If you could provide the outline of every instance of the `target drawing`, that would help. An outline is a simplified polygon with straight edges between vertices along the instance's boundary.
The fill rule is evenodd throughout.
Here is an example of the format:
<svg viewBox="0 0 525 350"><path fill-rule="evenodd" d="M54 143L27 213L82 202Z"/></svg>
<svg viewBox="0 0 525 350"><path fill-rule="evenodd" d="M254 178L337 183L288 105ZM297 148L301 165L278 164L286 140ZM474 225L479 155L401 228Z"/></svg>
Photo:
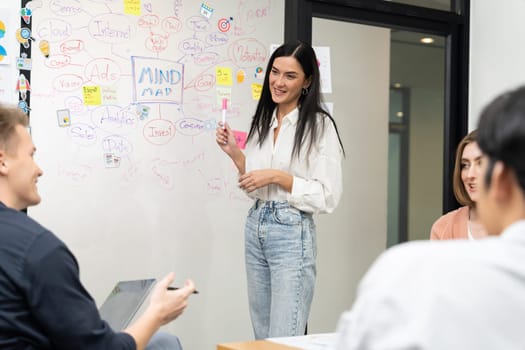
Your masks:
<svg viewBox="0 0 525 350"><path fill-rule="evenodd" d="M231 18L229 19L225 18L221 18L218 22L218 28L221 32L225 32L229 31L231 26L230 24Z"/></svg>

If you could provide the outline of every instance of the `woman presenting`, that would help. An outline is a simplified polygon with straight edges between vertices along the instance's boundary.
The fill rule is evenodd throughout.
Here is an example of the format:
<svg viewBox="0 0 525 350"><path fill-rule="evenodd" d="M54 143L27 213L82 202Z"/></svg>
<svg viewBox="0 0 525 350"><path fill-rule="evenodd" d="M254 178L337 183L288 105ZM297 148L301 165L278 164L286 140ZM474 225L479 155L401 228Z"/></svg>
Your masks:
<svg viewBox="0 0 525 350"><path fill-rule="evenodd" d="M256 339L281 336L291 336L304 334L314 290L316 271L316 233L312 213L331 213L337 206L342 193L342 173L341 164L344 151L334 119L321 106L319 71L315 54L311 46L302 42L282 44L271 56L266 71L261 96L252 120L244 154L237 146L233 132L227 124L218 126L216 133L216 141L223 151L231 157L240 174L238 186L255 200L248 213L245 229L245 256L250 314Z"/></svg>

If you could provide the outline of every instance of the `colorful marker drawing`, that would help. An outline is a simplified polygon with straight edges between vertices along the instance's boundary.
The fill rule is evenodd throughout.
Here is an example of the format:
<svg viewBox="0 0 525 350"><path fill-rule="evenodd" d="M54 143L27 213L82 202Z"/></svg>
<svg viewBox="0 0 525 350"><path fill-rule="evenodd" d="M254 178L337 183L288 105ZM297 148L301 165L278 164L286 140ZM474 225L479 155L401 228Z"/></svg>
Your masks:
<svg viewBox="0 0 525 350"><path fill-rule="evenodd" d="M2 39L5 35L6 31L6 27L4 22L0 20L0 39Z"/></svg>
<svg viewBox="0 0 525 350"><path fill-rule="evenodd" d="M31 17L31 28L21 27L15 35L22 45L37 44L41 54L33 57L31 79L45 82L49 92L32 91L31 104L39 103L56 106L56 118L53 126L70 139L71 143L80 148L79 158L96 159L98 164L90 163L90 169L112 168L112 174L123 171L122 177L128 184L135 180L133 174L154 171L143 167L148 163L146 149L159 151L168 162L174 153L169 149L182 145L186 154L176 156L181 159L208 146L207 140L212 137L221 118L223 100L227 100L227 119L239 130L248 129L249 118L259 97L265 65L269 54L270 40L262 40L268 31L268 25L280 15L270 11L269 1L226 1L219 6L218 2L201 0L194 7L182 6L183 0L164 1L160 0L95 0L93 9L87 7L83 1L66 0L59 2L42 3L38 8L39 17ZM154 181L171 184L170 189L175 189L178 184L167 181L161 166L155 166ZM214 169L204 170L206 181L222 177ZM16 62L20 69L31 70L31 63L21 58ZM19 79L19 92L29 91L29 82ZM33 122L38 123L46 119L33 115ZM92 170L85 176L97 176L97 170ZM137 171L128 172L132 164ZM96 158L90 152L99 153ZM32 12L23 12L27 17ZM235 13L235 19L229 15Z"/></svg>
<svg viewBox="0 0 525 350"><path fill-rule="evenodd" d="M7 52L5 48L1 45L0 46L0 62L1 62L6 58L7 54Z"/></svg>

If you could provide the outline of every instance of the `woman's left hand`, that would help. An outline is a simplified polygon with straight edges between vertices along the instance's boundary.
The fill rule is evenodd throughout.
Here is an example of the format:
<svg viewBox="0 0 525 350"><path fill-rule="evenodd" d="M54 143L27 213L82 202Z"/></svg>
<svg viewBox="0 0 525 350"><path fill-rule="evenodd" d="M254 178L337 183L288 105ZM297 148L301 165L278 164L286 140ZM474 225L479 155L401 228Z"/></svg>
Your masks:
<svg viewBox="0 0 525 350"><path fill-rule="evenodd" d="M257 189L268 185L273 182L272 179L274 178L275 170L273 169L262 169L258 170L254 170L250 172L244 174L239 177L239 181L238 183L240 188L248 192L248 193L253 191Z"/></svg>

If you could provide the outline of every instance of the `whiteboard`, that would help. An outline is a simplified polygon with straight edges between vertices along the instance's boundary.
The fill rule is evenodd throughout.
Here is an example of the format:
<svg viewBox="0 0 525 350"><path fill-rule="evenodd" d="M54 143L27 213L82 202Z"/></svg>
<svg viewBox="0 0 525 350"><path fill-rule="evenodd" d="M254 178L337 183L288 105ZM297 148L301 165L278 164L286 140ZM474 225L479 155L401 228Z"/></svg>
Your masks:
<svg viewBox="0 0 525 350"><path fill-rule="evenodd" d="M62 238L78 258L83 282L99 304L117 280L153 277L159 278L169 271L176 271L176 286L191 276L201 293L192 297L187 311L166 329L180 336L187 349L213 349L217 343L253 338L247 307L243 246L244 221L251 202L237 186L237 173L231 161L215 144L215 126L221 115L221 98L229 98L227 118L234 131L247 132L255 107L271 45L283 41L284 1L251 0L192 1L188 0L33 0L32 34L35 40L32 44L33 70L31 76L31 123L33 139L37 148L36 160L45 172L38 184L43 201L28 213ZM50 54L47 59L39 49L39 42L48 40Z"/></svg>

